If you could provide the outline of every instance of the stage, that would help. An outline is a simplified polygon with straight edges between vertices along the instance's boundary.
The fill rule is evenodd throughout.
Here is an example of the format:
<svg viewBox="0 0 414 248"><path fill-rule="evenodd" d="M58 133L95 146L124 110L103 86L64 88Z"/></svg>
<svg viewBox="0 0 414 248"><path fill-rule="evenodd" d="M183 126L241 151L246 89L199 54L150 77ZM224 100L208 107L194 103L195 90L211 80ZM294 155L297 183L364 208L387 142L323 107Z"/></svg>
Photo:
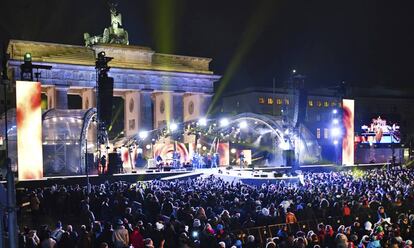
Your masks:
<svg viewBox="0 0 414 248"><path fill-rule="evenodd" d="M154 169L141 169L133 172L108 175L88 175L90 183L94 185L109 182L123 181L129 183L142 182L154 180L185 180L189 178L195 178L200 176L205 177L212 175L223 178L223 180L231 182L234 181L254 185L258 185L264 183L271 183L283 180L289 182L299 182L301 178L300 174L303 172L325 172L346 170L353 169L368 169L384 167L390 165L382 163L380 164L363 164L348 166L340 166L332 164L316 165L303 165L292 173L292 168L283 166L265 167L245 168L241 168L237 166L222 166L218 168L188 169L172 169L168 171L162 171ZM74 176L45 177L39 180L22 180L17 182L16 188L26 188L47 187L55 184L62 185L86 185L87 175L77 175ZM6 183L6 181L1 181L1 183Z"/></svg>

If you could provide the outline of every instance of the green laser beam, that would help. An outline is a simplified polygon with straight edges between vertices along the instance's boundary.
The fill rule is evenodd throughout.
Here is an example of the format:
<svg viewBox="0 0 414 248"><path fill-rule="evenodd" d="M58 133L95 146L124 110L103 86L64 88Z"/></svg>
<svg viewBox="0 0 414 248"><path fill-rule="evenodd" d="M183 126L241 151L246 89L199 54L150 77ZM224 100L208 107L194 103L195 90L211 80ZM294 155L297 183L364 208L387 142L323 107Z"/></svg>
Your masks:
<svg viewBox="0 0 414 248"><path fill-rule="evenodd" d="M218 100L220 98L231 79L251 47L258 38L262 32L265 24L271 15L273 8L276 1L272 0L262 0L262 1L255 13L250 17L249 23L242 37L241 42L238 47L220 83L216 92L208 109L207 114L210 114Z"/></svg>

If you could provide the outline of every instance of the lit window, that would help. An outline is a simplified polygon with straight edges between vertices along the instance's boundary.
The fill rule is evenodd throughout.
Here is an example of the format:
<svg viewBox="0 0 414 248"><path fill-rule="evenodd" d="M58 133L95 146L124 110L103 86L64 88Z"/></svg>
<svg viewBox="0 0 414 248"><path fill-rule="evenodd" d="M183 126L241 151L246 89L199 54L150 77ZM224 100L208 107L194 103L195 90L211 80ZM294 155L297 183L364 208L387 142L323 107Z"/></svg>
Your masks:
<svg viewBox="0 0 414 248"><path fill-rule="evenodd" d="M268 106L269 105L273 105L274 101L272 98L268 98L267 101Z"/></svg>
<svg viewBox="0 0 414 248"><path fill-rule="evenodd" d="M316 133L317 140L318 139L320 139L321 135L321 134L320 130L321 132L320 128L317 128Z"/></svg>
<svg viewBox="0 0 414 248"><path fill-rule="evenodd" d="M327 101L324 102L324 107L329 107L329 102Z"/></svg>
<svg viewBox="0 0 414 248"><path fill-rule="evenodd" d="M328 139L328 135L329 131L328 128L324 128L324 138L327 139Z"/></svg>
<svg viewBox="0 0 414 248"><path fill-rule="evenodd" d="M281 105L282 103L282 99L277 99L276 101L277 105Z"/></svg>
<svg viewBox="0 0 414 248"><path fill-rule="evenodd" d="M311 100L308 101L308 106L311 107L315 106L314 105L313 101Z"/></svg>
<svg viewBox="0 0 414 248"><path fill-rule="evenodd" d="M321 101L317 101L317 106L320 107L322 106L322 102Z"/></svg>
<svg viewBox="0 0 414 248"><path fill-rule="evenodd" d="M285 99L285 105L289 105L289 99Z"/></svg>
<svg viewBox="0 0 414 248"><path fill-rule="evenodd" d="M264 98L262 97L261 97L257 100L259 100L259 104L264 104L265 102Z"/></svg>

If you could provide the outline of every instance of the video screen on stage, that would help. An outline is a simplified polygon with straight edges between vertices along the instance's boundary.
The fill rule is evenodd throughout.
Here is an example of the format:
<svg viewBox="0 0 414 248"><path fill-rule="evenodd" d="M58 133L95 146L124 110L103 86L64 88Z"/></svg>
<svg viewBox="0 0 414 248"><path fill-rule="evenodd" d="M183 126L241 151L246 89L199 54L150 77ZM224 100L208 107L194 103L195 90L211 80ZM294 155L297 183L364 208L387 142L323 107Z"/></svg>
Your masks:
<svg viewBox="0 0 414 248"><path fill-rule="evenodd" d="M374 144L372 143L380 144L401 143L400 134L400 129L399 125L395 122L390 121L385 118L378 116L377 118L373 118L369 124L368 123L361 126L361 130L360 134L357 138L357 143L361 143Z"/></svg>
<svg viewBox="0 0 414 248"><path fill-rule="evenodd" d="M354 104L354 100L350 99L343 99L342 105L343 107L343 121L344 131L342 149L342 164L345 165L353 165L354 163Z"/></svg>
<svg viewBox="0 0 414 248"><path fill-rule="evenodd" d="M37 82L16 81L16 111L17 133L18 165L18 180L37 179L41 179L43 175L42 138L42 125L41 102L41 84Z"/></svg>

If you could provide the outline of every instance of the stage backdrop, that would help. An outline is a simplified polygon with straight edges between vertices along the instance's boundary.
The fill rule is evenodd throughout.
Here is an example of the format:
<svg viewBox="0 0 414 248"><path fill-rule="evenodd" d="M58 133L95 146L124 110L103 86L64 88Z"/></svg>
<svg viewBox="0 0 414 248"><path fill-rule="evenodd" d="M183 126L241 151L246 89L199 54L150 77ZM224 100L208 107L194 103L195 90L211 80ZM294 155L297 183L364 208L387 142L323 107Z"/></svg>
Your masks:
<svg viewBox="0 0 414 248"><path fill-rule="evenodd" d="M43 166L42 143L41 94L41 85L39 82L17 81L16 84L16 111L17 133L18 168L18 180L37 179L41 179L43 176Z"/></svg>
<svg viewBox="0 0 414 248"><path fill-rule="evenodd" d="M344 132L343 136L342 153L342 164L345 165L354 165L354 100L348 99L343 99L343 128Z"/></svg>

